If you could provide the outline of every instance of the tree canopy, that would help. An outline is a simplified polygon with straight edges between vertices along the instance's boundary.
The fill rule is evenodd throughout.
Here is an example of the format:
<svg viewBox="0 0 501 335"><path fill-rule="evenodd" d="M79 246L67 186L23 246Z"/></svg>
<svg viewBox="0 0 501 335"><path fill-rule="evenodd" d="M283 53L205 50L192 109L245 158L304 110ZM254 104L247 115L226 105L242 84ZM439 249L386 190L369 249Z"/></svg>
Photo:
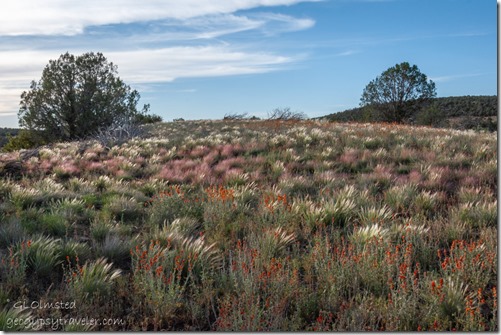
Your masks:
<svg viewBox="0 0 501 335"><path fill-rule="evenodd" d="M102 53L89 52L79 56L75 56L68 53L63 54L56 60L50 60L42 73L42 77L38 82L32 81L30 90L22 93L19 114L19 125L30 131L38 131L47 141L62 140L72 140L86 137L101 129L109 126L121 118L131 120L146 114L150 106L145 104L141 112L136 108L140 97L138 91L133 90L118 77L117 66L107 60Z"/></svg>
<svg viewBox="0 0 501 335"><path fill-rule="evenodd" d="M361 105L364 106L370 105L376 108L376 110L380 111L386 121L401 122L406 115L406 109L416 102L432 98L436 96L435 82L427 79L425 74L421 73L416 65L411 65L406 61L388 69L366 86L361 97Z"/></svg>

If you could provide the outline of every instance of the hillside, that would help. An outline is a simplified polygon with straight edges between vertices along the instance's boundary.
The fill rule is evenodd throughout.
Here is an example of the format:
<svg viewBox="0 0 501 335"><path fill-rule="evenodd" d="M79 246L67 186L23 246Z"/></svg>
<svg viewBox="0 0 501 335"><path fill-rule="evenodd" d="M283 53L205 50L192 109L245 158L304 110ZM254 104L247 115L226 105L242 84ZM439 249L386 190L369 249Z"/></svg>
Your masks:
<svg viewBox="0 0 501 335"><path fill-rule="evenodd" d="M104 145L96 141L59 143L33 150L0 154L0 314L0 327L7 330L4 320L89 319L113 321L91 325L35 324L37 330L105 331L109 330L322 331L447 331L498 330L497 303L497 137L492 133L385 124L356 124L309 121L190 121L148 125L148 135L119 145ZM18 301L74 303L75 308L14 308ZM20 321L13 330L28 330Z"/></svg>
<svg viewBox="0 0 501 335"><path fill-rule="evenodd" d="M427 125L437 127L448 127L456 129L483 129L491 131L495 131L497 128L498 96L460 96L458 97L445 97L432 99L430 102L425 102L409 110L409 114L405 121L406 124L423 125ZM324 117L329 120L343 122L368 122L379 121L377 114L373 113L370 107L360 107L328 115Z"/></svg>

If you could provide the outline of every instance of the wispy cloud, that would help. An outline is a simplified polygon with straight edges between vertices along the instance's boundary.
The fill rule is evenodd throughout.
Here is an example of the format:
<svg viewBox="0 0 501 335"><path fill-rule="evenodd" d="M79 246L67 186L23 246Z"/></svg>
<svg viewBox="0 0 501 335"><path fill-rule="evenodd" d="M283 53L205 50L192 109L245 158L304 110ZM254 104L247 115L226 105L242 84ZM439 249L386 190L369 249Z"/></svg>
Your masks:
<svg viewBox="0 0 501 335"><path fill-rule="evenodd" d="M199 17L184 19L171 19L150 23L148 31L142 32L141 35L135 34L135 40L140 43L151 42L156 42L177 41L177 42L198 40L203 39L215 39L224 36L254 30L269 35L275 35L309 29L315 25L315 21L310 18L299 18L287 15L274 13L263 12L244 15L227 14L209 15Z"/></svg>
<svg viewBox="0 0 501 335"><path fill-rule="evenodd" d="M178 89L180 90L175 90L172 92L177 93L196 93L197 91L197 89Z"/></svg>
<svg viewBox="0 0 501 335"><path fill-rule="evenodd" d="M260 13L252 16L262 22L268 23L261 28L268 34L271 35L282 33L285 32L290 32L303 30L311 28L315 25L315 21L309 18L298 18L287 15L280 14L274 13Z"/></svg>
<svg viewBox="0 0 501 335"><path fill-rule="evenodd" d="M156 0L142 1L139 6L136 0L117 0L113 1L91 0L82 1L76 0L55 0L43 2L36 0L19 0L3 3L0 15L0 35L74 35L83 33L86 27L113 24L119 24L168 19L186 19L210 15L227 14L242 10L253 8L286 5L291 5L309 0L250 0L228 1L198 0Z"/></svg>
<svg viewBox="0 0 501 335"><path fill-rule="evenodd" d="M184 33L187 39L210 39L241 32L262 28L267 23L263 20L258 20L252 19L243 15L225 14L218 15L212 15L180 20L171 21L167 23L162 23L165 25L174 26L177 30L181 27L185 29Z"/></svg>
<svg viewBox="0 0 501 335"><path fill-rule="evenodd" d="M230 47L224 46L186 47L177 47L128 51L108 52L108 57L120 65L120 73L123 78L135 83L148 83L172 81L181 78L227 76L231 75L263 73L275 70L281 65L292 62L296 58L265 53L242 51L235 51Z"/></svg>
<svg viewBox="0 0 501 335"><path fill-rule="evenodd" d="M459 74L451 75L439 76L428 78L431 80L435 82L449 82L455 80L466 78L488 75L490 73L474 73L470 74Z"/></svg>
<svg viewBox="0 0 501 335"><path fill-rule="evenodd" d="M337 54L335 55L339 57L344 57L359 53L359 51L357 50L348 50L341 52Z"/></svg>

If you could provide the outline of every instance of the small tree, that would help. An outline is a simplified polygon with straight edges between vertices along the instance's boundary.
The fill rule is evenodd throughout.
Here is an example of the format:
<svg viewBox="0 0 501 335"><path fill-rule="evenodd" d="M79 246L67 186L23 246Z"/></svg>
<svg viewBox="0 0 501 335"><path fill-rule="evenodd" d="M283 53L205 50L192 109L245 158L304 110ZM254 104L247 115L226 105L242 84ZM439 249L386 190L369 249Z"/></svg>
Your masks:
<svg viewBox="0 0 501 335"><path fill-rule="evenodd" d="M427 81L427 76L421 72L415 64L411 66L408 62L404 62L388 69L375 79L370 82L364 89L361 99L361 106L371 105L381 112L386 121L401 122L406 115L406 109L412 108L414 103L435 97L436 95L435 83L431 80Z"/></svg>
<svg viewBox="0 0 501 335"><path fill-rule="evenodd" d="M22 93L19 114L19 125L30 131L39 131L46 141L81 139L93 134L99 130L110 126L118 119L124 119L134 120L140 115L145 115L150 105L145 105L140 113L136 107L140 98L139 93L128 86L117 76L117 67L106 59L103 54L90 52L79 56L75 56L68 53L62 55L56 60L51 60L43 71L41 79L37 82L33 81L29 91Z"/></svg>

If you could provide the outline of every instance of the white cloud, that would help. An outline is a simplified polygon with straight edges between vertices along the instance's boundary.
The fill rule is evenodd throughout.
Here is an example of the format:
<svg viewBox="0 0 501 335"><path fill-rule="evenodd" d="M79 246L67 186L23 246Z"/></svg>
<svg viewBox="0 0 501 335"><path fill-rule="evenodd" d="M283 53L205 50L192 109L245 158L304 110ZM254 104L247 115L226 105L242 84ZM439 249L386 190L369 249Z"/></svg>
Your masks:
<svg viewBox="0 0 501 335"><path fill-rule="evenodd" d="M100 34L96 34L94 38L109 39L109 43L116 43L116 34L122 34L120 39L127 38L128 43L135 43L141 45L149 43L163 43L168 42L181 44L192 43L196 40L214 40L232 34L254 31L268 36L308 29L315 25L315 21L310 18L299 18L287 15L272 13L262 13L244 14L227 14L209 15L185 19L172 19L150 22L139 31L137 31L130 35L127 35L127 30L121 31L118 29L113 35Z"/></svg>
<svg viewBox="0 0 501 335"><path fill-rule="evenodd" d="M2 87L2 83L0 83L0 116L15 115L19 109L20 96L23 91L21 88L14 88ZM1 123L0 127L2 127Z"/></svg>
<svg viewBox="0 0 501 335"><path fill-rule="evenodd" d="M336 55L336 56L343 57L349 56L355 54L359 53L359 51L355 50L347 50L342 52L341 52L337 54Z"/></svg>
<svg viewBox="0 0 501 335"><path fill-rule="evenodd" d="M476 77L486 75L489 73L474 73L472 74L463 74L453 75L439 76L428 78L431 80L435 82L447 82L459 79L465 78Z"/></svg>
<svg viewBox="0 0 501 335"><path fill-rule="evenodd" d="M272 6L291 5L310 0L242 0L224 1L202 0L155 0L141 1L140 5L136 0L117 0L113 1L91 0L52 0L48 1L30 0L17 0L2 3L2 10L0 14L0 35L74 35L82 33L86 27L111 24L116 24L168 19L186 19L210 15L227 14L242 10L266 6Z"/></svg>
<svg viewBox="0 0 501 335"><path fill-rule="evenodd" d="M183 28L187 30L179 36L185 35L185 39L210 39L217 38L222 36L240 32L258 29L264 26L266 22L262 20L256 20L242 15L226 14L222 14L218 15L210 15L182 20L177 20L170 22L164 23L164 25L170 26L174 26L178 29Z"/></svg>
<svg viewBox="0 0 501 335"><path fill-rule="evenodd" d="M23 51L2 51L0 54L0 115L9 115L16 114L19 108L20 96L23 91L28 90L32 80L40 77L43 67L48 63L49 59L57 57L58 55L40 51L33 51L25 50Z"/></svg>
<svg viewBox="0 0 501 335"><path fill-rule="evenodd" d="M135 83L148 83L172 81L178 78L201 77L212 77L269 72L275 70L281 65L292 62L294 58L265 53L238 51L234 51L225 46L209 46L205 47L177 47L131 51L110 52L106 54L109 59L113 59L114 63L119 64L119 74L127 81Z"/></svg>
<svg viewBox="0 0 501 335"><path fill-rule="evenodd" d="M298 18L287 15L280 14L274 13L260 13L255 15L256 18L268 23L269 27L263 29L269 34L275 34L285 32L290 32L303 30L311 28L315 25L315 21L311 19L307 18Z"/></svg>
<svg viewBox="0 0 501 335"><path fill-rule="evenodd" d="M299 60L299 57L288 57L262 52L236 51L227 46L215 46L173 47L167 48L104 52L105 56L119 66L118 71L120 77L134 88L136 84L142 85L156 83L168 82L179 78L210 77L264 73L277 70L289 63ZM49 59L55 59L59 57L59 53L50 50L40 51L20 50L0 53L0 114L17 112L21 92L29 89L30 81L40 79L42 71ZM80 54L85 51L69 50L75 54Z"/></svg>

